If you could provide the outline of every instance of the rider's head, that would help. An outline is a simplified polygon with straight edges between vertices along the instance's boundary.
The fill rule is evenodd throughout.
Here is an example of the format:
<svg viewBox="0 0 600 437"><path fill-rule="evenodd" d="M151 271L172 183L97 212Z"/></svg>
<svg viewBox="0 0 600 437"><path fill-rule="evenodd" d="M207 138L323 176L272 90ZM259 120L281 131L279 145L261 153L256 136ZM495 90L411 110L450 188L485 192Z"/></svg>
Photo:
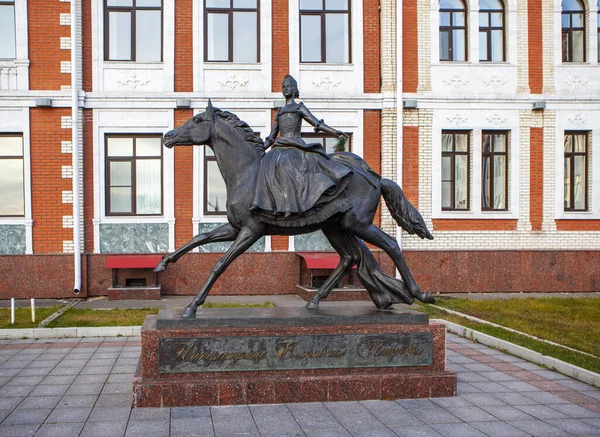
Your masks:
<svg viewBox="0 0 600 437"><path fill-rule="evenodd" d="M298 99L299 95L298 86L297 82L290 74L286 75L282 83L282 89L284 88L286 84L293 86L294 92L293 96Z"/></svg>

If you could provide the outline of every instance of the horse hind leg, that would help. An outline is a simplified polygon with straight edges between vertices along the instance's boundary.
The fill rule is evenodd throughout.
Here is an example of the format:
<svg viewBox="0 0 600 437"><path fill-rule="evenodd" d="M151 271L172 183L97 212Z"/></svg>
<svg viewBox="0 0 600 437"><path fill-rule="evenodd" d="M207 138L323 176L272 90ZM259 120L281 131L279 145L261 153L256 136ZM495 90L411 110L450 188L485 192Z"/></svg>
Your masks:
<svg viewBox="0 0 600 437"><path fill-rule="evenodd" d="M239 232L228 223L211 231L194 236L190 241L177 250L160 261L154 269L155 272L165 271L169 263L174 263L182 256L195 248L208 243L219 242L233 241Z"/></svg>
<svg viewBox="0 0 600 437"><path fill-rule="evenodd" d="M319 301L326 298L345 273L355 265L359 261L359 257L352 248L347 239L349 238L348 234L333 227L329 227L322 230L325 235L331 244L340 256L340 261L334 270L317 292L309 301L305 307L309 309L317 309L319 305Z"/></svg>

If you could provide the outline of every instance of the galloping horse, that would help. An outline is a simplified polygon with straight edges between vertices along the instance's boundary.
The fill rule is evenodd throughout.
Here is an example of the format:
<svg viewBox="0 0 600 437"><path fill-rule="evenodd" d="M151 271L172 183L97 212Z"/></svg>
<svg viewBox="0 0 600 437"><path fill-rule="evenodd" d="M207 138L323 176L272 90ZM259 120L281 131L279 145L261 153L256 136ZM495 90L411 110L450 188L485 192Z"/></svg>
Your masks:
<svg viewBox="0 0 600 437"><path fill-rule="evenodd" d="M178 145L207 145L213 150L227 189L227 213L228 223L212 231L200 234L158 264L155 271L165 270L168 264L176 262L181 256L194 248L206 243L232 241L232 245L212 269L206 281L184 312L183 317L195 317L198 306L203 303L215 282L232 261L264 235L296 235L321 230L340 256L339 264L308 304L307 308L317 308L321 299L326 298L345 272L357 264L357 274L376 306L381 309L389 309L395 303L411 303L416 299L430 303L435 301L429 292L421 292L411 275L396 240L372 224L382 194L393 217L403 229L422 238L433 239L420 214L407 200L399 186L390 180L382 178L371 170L363 159L351 153L336 153L329 155L353 170L353 177L342 195L330 202L347 202L348 208L343 212L327 216L328 205L319 205L318 210L308 212L309 219L305 216L279 223L277 219L267 220L250 210L256 178L265 152L263 142L248 125L233 114L213 107L210 100L206 111L193 117L180 127L166 133L162 143L169 148ZM373 255L362 240L381 248L392 258L402 277L402 281L386 275L380 269Z"/></svg>

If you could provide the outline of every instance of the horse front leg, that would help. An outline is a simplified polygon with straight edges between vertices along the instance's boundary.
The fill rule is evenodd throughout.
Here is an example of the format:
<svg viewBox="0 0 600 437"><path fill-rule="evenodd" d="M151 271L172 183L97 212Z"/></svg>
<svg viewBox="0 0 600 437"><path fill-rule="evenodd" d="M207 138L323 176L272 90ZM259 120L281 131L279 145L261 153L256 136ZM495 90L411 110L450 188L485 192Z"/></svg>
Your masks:
<svg viewBox="0 0 600 437"><path fill-rule="evenodd" d="M238 234L240 232L228 223L211 231L197 235L191 240L180 248L160 261L155 268L154 272L164 271L169 263L174 263L185 254L197 247L208 243L234 241Z"/></svg>
<svg viewBox="0 0 600 437"><path fill-rule="evenodd" d="M195 318L198 306L204 303L212 287L218 278L229 265L241 254L251 247L264 233L244 227L240 232L230 248L223 256L213 267L207 279L196 296L186 308L182 317Z"/></svg>

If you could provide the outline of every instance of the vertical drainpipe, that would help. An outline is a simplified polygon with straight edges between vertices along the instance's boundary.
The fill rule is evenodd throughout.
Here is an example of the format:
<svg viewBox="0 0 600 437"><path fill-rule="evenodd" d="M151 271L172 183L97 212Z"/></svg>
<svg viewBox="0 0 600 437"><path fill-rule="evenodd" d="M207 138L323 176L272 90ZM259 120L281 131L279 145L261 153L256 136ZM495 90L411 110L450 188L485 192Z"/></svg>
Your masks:
<svg viewBox="0 0 600 437"><path fill-rule="evenodd" d="M77 0L70 0L71 7L70 11L71 15L71 83L72 97L71 101L72 117L72 143L73 191L73 220L74 224L73 229L74 253L74 279L73 294L79 294L81 287L81 219L80 196L79 137L79 125L78 62L78 35Z"/></svg>
<svg viewBox="0 0 600 437"><path fill-rule="evenodd" d="M403 52L402 48L403 40L402 12L403 6L403 1L413 1L411 0L395 0L396 12L396 99L396 110L397 114L396 131L396 178L398 185L402 186L402 174L403 134L403 103L402 94L403 82L402 78L403 73L402 62ZM396 239L401 249L402 247L402 228L396 227Z"/></svg>

